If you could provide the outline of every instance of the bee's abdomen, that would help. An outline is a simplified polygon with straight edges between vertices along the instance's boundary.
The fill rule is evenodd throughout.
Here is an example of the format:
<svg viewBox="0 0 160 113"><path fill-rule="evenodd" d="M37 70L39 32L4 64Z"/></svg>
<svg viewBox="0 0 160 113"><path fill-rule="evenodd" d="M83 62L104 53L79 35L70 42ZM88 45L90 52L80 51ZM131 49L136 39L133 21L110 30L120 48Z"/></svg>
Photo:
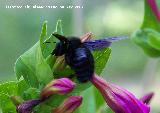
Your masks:
<svg viewBox="0 0 160 113"><path fill-rule="evenodd" d="M78 48L73 52L75 53L71 55L67 55L66 58L67 61L65 62L68 62L71 68L75 71L77 78L79 82L86 82L91 79L94 71L94 60L92 55L88 48L82 47Z"/></svg>

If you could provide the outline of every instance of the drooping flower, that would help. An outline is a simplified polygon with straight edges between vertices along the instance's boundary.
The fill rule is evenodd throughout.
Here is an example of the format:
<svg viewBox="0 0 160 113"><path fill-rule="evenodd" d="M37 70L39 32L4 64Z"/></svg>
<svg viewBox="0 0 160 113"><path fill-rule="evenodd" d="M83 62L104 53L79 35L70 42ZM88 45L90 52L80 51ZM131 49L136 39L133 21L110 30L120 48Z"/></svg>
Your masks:
<svg viewBox="0 0 160 113"><path fill-rule="evenodd" d="M150 93L149 93L140 98L141 101L146 104L149 104L154 95L154 93L152 92Z"/></svg>
<svg viewBox="0 0 160 113"><path fill-rule="evenodd" d="M45 89L42 90L40 95L41 99L45 99L52 95L53 94L65 94L69 93L74 89L75 85L76 84L69 79L67 78L59 78L61 79L56 79L52 81L43 88Z"/></svg>
<svg viewBox="0 0 160 113"><path fill-rule="evenodd" d="M135 96L128 91L120 87L113 84L111 84L107 82L103 79L95 74L94 75L91 81L94 85L101 93L109 107L116 113L149 113L150 111L150 107L142 102L143 101L138 100Z"/></svg>
<svg viewBox="0 0 160 113"><path fill-rule="evenodd" d="M147 0L147 2L151 8L153 12L158 20L159 22L160 20L160 11L158 10L158 6L156 2L156 0Z"/></svg>
<svg viewBox="0 0 160 113"><path fill-rule="evenodd" d="M81 105L82 101L83 100L81 96L72 96L64 100L64 102L58 107L52 110L52 113L72 113Z"/></svg>
<svg viewBox="0 0 160 113"><path fill-rule="evenodd" d="M30 113L31 111L34 107L42 102L42 101L38 99L36 100L30 100L26 101L23 103L19 105L18 104L16 111L17 109L17 113Z"/></svg>

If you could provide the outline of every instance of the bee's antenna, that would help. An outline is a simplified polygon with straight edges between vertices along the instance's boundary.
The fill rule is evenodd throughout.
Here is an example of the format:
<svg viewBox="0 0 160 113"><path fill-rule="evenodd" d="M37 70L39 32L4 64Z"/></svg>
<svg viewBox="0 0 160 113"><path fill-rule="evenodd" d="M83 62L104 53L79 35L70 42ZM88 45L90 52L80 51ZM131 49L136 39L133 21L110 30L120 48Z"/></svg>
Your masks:
<svg viewBox="0 0 160 113"><path fill-rule="evenodd" d="M60 35L56 33L51 34L60 40L60 41L64 42L68 42L68 39L64 36Z"/></svg>
<svg viewBox="0 0 160 113"><path fill-rule="evenodd" d="M57 43L55 42L49 42L47 41L42 44L49 43Z"/></svg>

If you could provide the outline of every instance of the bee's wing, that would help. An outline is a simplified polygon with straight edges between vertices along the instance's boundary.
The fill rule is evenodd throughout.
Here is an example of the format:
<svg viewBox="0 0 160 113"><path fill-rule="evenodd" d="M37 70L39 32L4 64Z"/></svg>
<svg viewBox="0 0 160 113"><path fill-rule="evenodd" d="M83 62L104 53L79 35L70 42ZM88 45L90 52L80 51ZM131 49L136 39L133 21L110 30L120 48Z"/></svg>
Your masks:
<svg viewBox="0 0 160 113"><path fill-rule="evenodd" d="M92 51L102 49L110 46L112 42L113 42L125 39L128 37L126 36L119 36L115 37L110 37L97 40L93 40L84 42L83 44Z"/></svg>

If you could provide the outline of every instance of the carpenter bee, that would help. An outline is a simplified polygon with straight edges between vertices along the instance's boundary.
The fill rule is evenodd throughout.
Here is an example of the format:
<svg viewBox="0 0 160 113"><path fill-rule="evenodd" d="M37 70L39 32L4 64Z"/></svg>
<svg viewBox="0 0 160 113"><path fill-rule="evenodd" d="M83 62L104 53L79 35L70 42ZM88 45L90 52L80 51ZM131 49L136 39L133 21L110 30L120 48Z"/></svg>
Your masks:
<svg viewBox="0 0 160 113"><path fill-rule="evenodd" d="M55 48L52 52L52 55L59 56L63 55L65 56L65 60L66 64L68 64L75 72L76 77L79 82L84 83L90 80L91 79L94 72L94 68L95 68L94 64L94 60L93 56L91 52L94 50L98 50L104 48L109 47L113 41L124 39L124 37L114 37L106 38L98 40L94 40L83 42L81 42L80 38L76 37L66 37L55 33L51 34L61 41L57 43Z"/></svg>

